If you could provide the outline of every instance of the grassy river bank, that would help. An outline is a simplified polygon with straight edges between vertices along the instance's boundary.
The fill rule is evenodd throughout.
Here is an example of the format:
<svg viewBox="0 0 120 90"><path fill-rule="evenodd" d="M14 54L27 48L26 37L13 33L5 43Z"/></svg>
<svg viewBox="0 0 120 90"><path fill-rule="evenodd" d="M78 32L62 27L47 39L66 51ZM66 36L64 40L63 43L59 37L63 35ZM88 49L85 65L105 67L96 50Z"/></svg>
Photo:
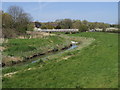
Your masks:
<svg viewBox="0 0 120 90"><path fill-rule="evenodd" d="M61 40L61 44L64 42L73 40L77 40L81 42L79 46L78 47L74 49L69 51L65 51L64 53L59 54L50 56L47 61L43 61L41 58L39 62L34 63L24 66L18 66L8 67L3 69L3 88L117 88L118 86L118 35L116 34L110 33L90 32L83 32L85 33L72 34L68 35L63 39L59 39ZM59 40L54 40L55 43L59 42ZM6 54L10 54L7 52L6 50ZM68 39L67 37L70 37L68 41ZM62 41L63 40L65 40L66 37L66 41ZM13 55L17 55L16 53Z"/></svg>

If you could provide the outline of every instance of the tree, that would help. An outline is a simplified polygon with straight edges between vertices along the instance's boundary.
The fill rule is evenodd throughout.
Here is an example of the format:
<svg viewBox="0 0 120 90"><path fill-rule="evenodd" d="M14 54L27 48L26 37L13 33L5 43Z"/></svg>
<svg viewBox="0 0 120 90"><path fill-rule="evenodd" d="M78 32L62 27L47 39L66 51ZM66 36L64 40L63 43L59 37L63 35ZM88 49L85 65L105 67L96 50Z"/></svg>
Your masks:
<svg viewBox="0 0 120 90"><path fill-rule="evenodd" d="M59 23L65 19L58 19L54 21L57 23Z"/></svg>
<svg viewBox="0 0 120 90"><path fill-rule="evenodd" d="M95 23L93 23L89 22L89 29L95 29L96 27Z"/></svg>
<svg viewBox="0 0 120 90"><path fill-rule="evenodd" d="M27 26L27 31L33 31L34 29L34 23L29 23Z"/></svg>
<svg viewBox="0 0 120 90"><path fill-rule="evenodd" d="M8 13L11 15L14 22L18 22L21 16L24 12L23 9L17 6L10 6L8 9Z"/></svg>
<svg viewBox="0 0 120 90"><path fill-rule="evenodd" d="M74 20L72 24L72 28L76 29L80 29L79 28L81 24L81 21L79 20Z"/></svg>
<svg viewBox="0 0 120 90"><path fill-rule="evenodd" d="M55 27L49 24L46 24L46 28L49 29L54 29Z"/></svg>
<svg viewBox="0 0 120 90"><path fill-rule="evenodd" d="M15 33L17 33L14 29L8 28L2 28L2 34L4 38L14 38L18 35Z"/></svg>
<svg viewBox="0 0 120 90"><path fill-rule="evenodd" d="M32 18L29 14L25 13L23 9L21 7L15 6L10 6L8 10L8 12L12 17L14 23L13 26L19 33L25 33L27 30L27 25L31 22Z"/></svg>
<svg viewBox="0 0 120 90"><path fill-rule="evenodd" d="M88 27L86 25L82 24L79 28L79 31L82 32L88 31Z"/></svg>
<svg viewBox="0 0 120 90"><path fill-rule="evenodd" d="M7 13L2 12L2 36L5 38L11 38L16 37L16 33L14 28L13 30L13 23L12 16Z"/></svg>
<svg viewBox="0 0 120 90"><path fill-rule="evenodd" d="M42 23L41 28L42 29L47 29L46 25Z"/></svg>
<svg viewBox="0 0 120 90"><path fill-rule="evenodd" d="M63 29L68 29L72 28L72 20L70 19L63 19L65 20L61 20L58 25Z"/></svg>
<svg viewBox="0 0 120 90"><path fill-rule="evenodd" d="M83 24L87 26L88 26L88 21L87 20L83 20L82 23Z"/></svg>
<svg viewBox="0 0 120 90"><path fill-rule="evenodd" d="M5 28L12 28L13 24L12 26L13 23L12 16L7 13L4 13L3 11L2 16L2 27Z"/></svg>
<svg viewBox="0 0 120 90"><path fill-rule="evenodd" d="M40 28L42 24L40 22L36 21L35 23L35 27Z"/></svg>
<svg viewBox="0 0 120 90"><path fill-rule="evenodd" d="M57 29L61 29L60 25L58 25L54 28Z"/></svg>

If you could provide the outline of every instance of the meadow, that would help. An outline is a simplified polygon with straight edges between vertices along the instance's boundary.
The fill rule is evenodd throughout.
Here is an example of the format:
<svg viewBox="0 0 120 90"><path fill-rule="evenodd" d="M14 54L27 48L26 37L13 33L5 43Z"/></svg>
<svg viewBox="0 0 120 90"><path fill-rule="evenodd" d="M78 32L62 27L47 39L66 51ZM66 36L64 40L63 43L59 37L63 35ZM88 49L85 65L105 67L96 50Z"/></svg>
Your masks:
<svg viewBox="0 0 120 90"><path fill-rule="evenodd" d="M19 66L8 67L3 69L3 88L118 88L118 34L111 33L97 32L81 32L83 33L73 34L68 34L67 37L73 37L80 38L85 37L82 43L76 49L64 52L64 53L58 55L54 55L50 57L49 56L47 61L43 61L41 58L39 62L38 62L27 65ZM5 53L9 54L7 51ZM57 42L56 40L53 42ZM35 48L30 48L32 49L36 48L34 47ZM18 54L13 54L16 55Z"/></svg>

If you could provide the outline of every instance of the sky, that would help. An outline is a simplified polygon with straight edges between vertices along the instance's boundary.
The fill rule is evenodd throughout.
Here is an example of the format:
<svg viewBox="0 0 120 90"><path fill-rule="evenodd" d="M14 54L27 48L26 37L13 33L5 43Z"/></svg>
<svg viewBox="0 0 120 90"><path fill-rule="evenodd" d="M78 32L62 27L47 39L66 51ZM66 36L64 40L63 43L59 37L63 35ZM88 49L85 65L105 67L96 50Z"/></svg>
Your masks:
<svg viewBox="0 0 120 90"><path fill-rule="evenodd" d="M118 2L3 2L2 4L2 8L4 12L7 12L7 10L9 7L14 5L19 6L26 12L30 14L33 18L33 21L48 22L55 21L57 19L63 19L67 18L71 19L86 20L90 22L102 22L112 24L117 24L118 22Z"/></svg>

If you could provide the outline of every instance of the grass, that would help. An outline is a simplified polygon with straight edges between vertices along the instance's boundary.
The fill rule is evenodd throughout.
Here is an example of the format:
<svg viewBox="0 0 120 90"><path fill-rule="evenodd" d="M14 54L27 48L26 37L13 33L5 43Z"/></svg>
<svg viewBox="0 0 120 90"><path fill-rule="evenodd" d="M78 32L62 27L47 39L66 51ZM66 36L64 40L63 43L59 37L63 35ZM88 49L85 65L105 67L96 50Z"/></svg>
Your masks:
<svg viewBox="0 0 120 90"><path fill-rule="evenodd" d="M3 69L3 74L8 73L8 69L10 72L15 71L20 71L14 75L13 75L10 77L3 77L3 88L28 88L28 87L35 88L117 88L118 86L118 36L119 35L110 33L90 32L86 32L84 33L67 35L70 37L74 36L75 37L80 37L95 38L95 40L93 43L86 47L82 49L79 47L74 50L63 53L60 55L49 57L49 61L44 62L40 62L28 65L28 66L15 67ZM65 57L68 57L69 55L69 58L65 59ZM28 70L28 68L31 68L31 70ZM88 42L87 43L82 45L86 45Z"/></svg>
<svg viewBox="0 0 120 90"><path fill-rule="evenodd" d="M8 56L15 57L15 60L13 60L14 61L21 61L25 59L23 58L29 57L35 55L37 55L39 53L46 53L48 51L55 49L60 49L66 46L69 46L71 43L72 42L68 39L62 38L64 37L54 36L50 36L42 38L24 39L8 39L8 42L7 43L3 43L3 47L6 48L3 52L4 57L3 60L3 64L4 62L7 66L8 65L12 63L12 61L11 57L10 59Z"/></svg>
<svg viewBox="0 0 120 90"><path fill-rule="evenodd" d="M49 49L54 49L52 48L56 47L56 45L60 46L60 45L62 46L64 42L64 46L65 45L70 43L70 41L60 37L54 36L48 36L50 37L42 38L28 39L10 39L9 38L8 43L4 43L3 46L8 48L6 50L5 49L3 53L10 56L24 56L24 54L28 54L32 53L32 54L36 52L37 51L41 52L45 51Z"/></svg>

